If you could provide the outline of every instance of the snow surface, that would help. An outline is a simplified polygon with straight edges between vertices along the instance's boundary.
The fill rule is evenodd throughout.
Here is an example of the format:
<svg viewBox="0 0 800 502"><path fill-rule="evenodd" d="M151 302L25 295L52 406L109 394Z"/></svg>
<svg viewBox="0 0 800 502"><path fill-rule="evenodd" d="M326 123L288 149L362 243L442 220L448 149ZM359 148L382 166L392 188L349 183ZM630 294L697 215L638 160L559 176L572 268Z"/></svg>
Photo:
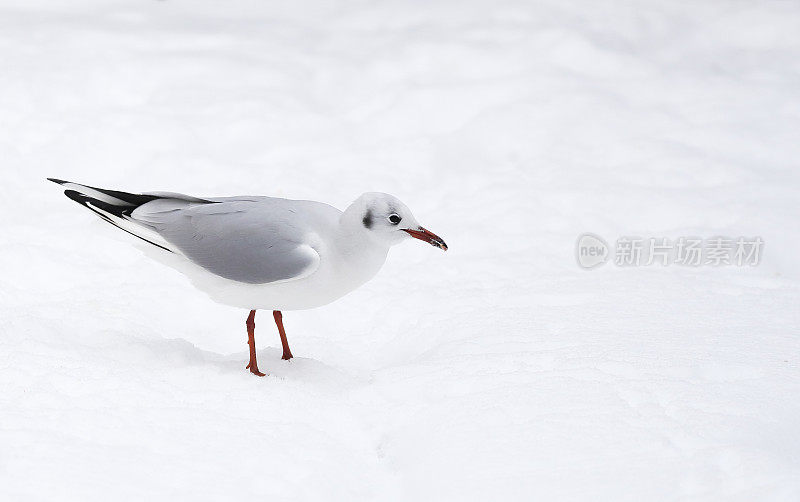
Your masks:
<svg viewBox="0 0 800 502"><path fill-rule="evenodd" d="M0 500L437 500L800 501L800 231L800 4L793 2L681 1L483 2L259 1L3 0L0 4L0 226ZM384 270L365 287L326 308L283 315L295 359L284 363L270 314L260 311L256 329L263 380L246 373L245 312L211 303L181 275L146 258L126 237L62 196L45 175L128 191L166 190L201 195L261 194L322 200L343 208L365 190L387 191L403 199L423 224L447 239L448 253L411 241L392 250ZM586 272L575 264L574 240L587 230L612 241L620 236L762 236L767 246L758 267L604 267Z"/></svg>

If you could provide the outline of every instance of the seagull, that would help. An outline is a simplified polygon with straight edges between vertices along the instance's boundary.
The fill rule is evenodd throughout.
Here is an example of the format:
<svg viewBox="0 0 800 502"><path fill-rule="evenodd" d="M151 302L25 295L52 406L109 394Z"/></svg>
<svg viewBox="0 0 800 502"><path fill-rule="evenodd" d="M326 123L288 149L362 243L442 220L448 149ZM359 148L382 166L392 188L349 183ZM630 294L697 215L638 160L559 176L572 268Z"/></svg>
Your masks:
<svg viewBox="0 0 800 502"><path fill-rule="evenodd" d="M311 309L331 303L359 287L375 276L385 262L390 247L413 237L445 251L448 247L440 237L421 226L406 205L392 195L375 192L363 193L343 212L325 203L264 196L196 197L177 193L151 192L138 194L98 188L53 178L47 179L64 187L66 196L97 214L103 220L149 244L150 256L184 273L196 287L219 303L250 310L246 322L249 350L249 362L246 368L256 376L265 376L258 368L255 347L255 310L272 310L283 348L282 360L293 358L282 321L282 311Z"/></svg>

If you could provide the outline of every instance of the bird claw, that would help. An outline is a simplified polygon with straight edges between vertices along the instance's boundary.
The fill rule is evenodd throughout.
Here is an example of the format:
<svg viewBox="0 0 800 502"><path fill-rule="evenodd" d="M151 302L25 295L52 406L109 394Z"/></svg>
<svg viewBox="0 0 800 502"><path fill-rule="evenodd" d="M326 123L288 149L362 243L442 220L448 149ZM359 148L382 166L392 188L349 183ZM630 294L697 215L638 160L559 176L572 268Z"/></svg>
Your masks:
<svg viewBox="0 0 800 502"><path fill-rule="evenodd" d="M258 365L252 365L252 363L248 363L245 369L249 369L252 374L262 377L266 375L260 371L259 370L257 366Z"/></svg>

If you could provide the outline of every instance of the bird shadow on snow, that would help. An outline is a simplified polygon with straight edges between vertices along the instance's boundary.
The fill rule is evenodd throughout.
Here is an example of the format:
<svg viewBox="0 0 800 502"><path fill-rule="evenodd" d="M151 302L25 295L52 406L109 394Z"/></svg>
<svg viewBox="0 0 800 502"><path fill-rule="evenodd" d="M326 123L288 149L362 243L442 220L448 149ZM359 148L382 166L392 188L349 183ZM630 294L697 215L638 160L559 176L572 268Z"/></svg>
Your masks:
<svg viewBox="0 0 800 502"><path fill-rule="evenodd" d="M141 348L155 356L157 360L174 368L182 365L188 367L204 367L215 370L222 374L241 375L248 378L255 378L246 368L250 354L246 351L229 354L222 354L201 349L184 339L149 338L135 340L142 344ZM315 359L294 356L290 361L281 360L282 350L275 346L257 350L258 366L269 377L274 377L284 380L319 385L343 387L358 381L355 377Z"/></svg>

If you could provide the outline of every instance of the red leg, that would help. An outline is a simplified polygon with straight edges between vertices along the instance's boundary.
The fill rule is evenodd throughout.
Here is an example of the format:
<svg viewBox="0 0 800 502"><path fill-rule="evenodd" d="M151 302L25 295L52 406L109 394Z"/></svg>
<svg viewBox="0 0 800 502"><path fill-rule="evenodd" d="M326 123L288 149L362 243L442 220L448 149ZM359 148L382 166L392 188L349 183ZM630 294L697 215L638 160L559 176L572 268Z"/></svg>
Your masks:
<svg viewBox="0 0 800 502"><path fill-rule="evenodd" d="M248 337L248 341L250 356L250 360L246 368L250 370L250 372L258 376L265 376L265 374L259 371L256 358L255 339L255 318L256 310L251 310L246 322Z"/></svg>
<svg viewBox="0 0 800 502"><path fill-rule="evenodd" d="M279 310L274 310L273 313L274 319L279 331L283 349L282 360L288 360L293 357L289 347L288 342L282 321L282 314Z"/></svg>

